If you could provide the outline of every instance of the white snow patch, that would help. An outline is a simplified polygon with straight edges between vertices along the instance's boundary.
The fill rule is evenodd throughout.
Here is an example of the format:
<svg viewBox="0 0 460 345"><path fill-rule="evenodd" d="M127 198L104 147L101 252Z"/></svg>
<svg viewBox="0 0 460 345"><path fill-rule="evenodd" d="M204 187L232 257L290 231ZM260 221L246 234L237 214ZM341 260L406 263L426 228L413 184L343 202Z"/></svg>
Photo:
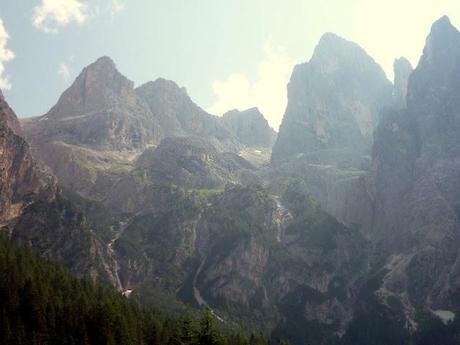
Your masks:
<svg viewBox="0 0 460 345"><path fill-rule="evenodd" d="M455 313L451 311L447 310L436 310L431 312L438 317L446 324L451 321L455 318Z"/></svg>

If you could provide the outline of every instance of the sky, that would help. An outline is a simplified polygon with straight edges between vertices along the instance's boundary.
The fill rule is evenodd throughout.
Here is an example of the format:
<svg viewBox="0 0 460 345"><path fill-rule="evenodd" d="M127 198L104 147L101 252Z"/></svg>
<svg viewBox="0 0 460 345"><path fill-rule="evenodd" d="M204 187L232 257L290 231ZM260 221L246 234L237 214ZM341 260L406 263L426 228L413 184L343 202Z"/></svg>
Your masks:
<svg viewBox="0 0 460 345"><path fill-rule="evenodd" d="M196 103L213 114L220 115L231 109L244 109L257 106L267 118L271 126L277 130L287 103L287 85L294 65L308 61L322 33L331 32L360 44L383 68L391 80L394 58L405 56L416 66L432 23L443 15L448 15L455 26L460 26L460 0L182 0L0 0L0 86L10 104L20 117L36 116L46 113L84 67L104 55L112 57L120 71L137 85L161 77L173 80L185 88Z"/></svg>

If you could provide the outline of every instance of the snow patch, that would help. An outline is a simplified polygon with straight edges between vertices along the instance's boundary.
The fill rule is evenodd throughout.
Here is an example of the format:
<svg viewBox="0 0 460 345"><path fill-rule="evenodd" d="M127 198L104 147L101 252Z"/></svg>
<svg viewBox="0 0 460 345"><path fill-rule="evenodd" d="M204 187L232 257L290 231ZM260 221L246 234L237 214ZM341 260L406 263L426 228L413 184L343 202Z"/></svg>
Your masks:
<svg viewBox="0 0 460 345"><path fill-rule="evenodd" d="M444 324L446 324L451 321L455 318L455 313L451 311L447 310L436 310L431 312L442 320Z"/></svg>

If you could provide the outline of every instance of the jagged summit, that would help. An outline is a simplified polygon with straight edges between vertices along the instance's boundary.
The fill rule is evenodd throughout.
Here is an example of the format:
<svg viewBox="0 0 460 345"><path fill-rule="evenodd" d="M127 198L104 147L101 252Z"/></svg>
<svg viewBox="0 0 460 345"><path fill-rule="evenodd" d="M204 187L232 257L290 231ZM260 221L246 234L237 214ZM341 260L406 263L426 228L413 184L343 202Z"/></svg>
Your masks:
<svg viewBox="0 0 460 345"><path fill-rule="evenodd" d="M35 145L46 142L61 142L73 145L84 145L93 149L126 149L130 150L144 147L145 145L158 142L161 138L161 131L157 122L147 108L139 104L134 88L134 83L119 72L111 58L104 56L84 68L71 85L61 96L55 106L43 117L30 121L24 127L29 140Z"/></svg>
<svg viewBox="0 0 460 345"><path fill-rule="evenodd" d="M359 45L340 36L336 34L331 32L326 32L328 33L323 34L320 39L315 49L313 56L317 55L316 54L324 52L331 53L343 52L344 49L355 49L365 53L365 52Z"/></svg>
<svg viewBox="0 0 460 345"><path fill-rule="evenodd" d="M448 56L453 56L459 52L458 46L460 45L460 33L451 23L447 16L443 16L432 25L430 33L427 38L421 61L421 64L427 62L438 63L445 60Z"/></svg>
<svg viewBox="0 0 460 345"><path fill-rule="evenodd" d="M108 56L102 56L99 58L92 64L89 66L95 65L99 65L110 66L114 68L116 68L116 66L112 58Z"/></svg>
<svg viewBox="0 0 460 345"><path fill-rule="evenodd" d="M101 111L121 106L134 106L136 102L135 100L134 83L128 79L118 71L114 62L108 57L102 57L93 63L85 67L69 88L63 93L55 107L46 115L49 117L69 117L82 115L97 111Z"/></svg>
<svg viewBox="0 0 460 345"><path fill-rule="evenodd" d="M323 34L313 53L310 64L319 65L323 66L323 72L332 72L336 71L339 65L343 65L366 62L365 68L370 68L369 64L373 64L372 68L377 65L373 58L360 46L354 42L350 41L335 34L329 32L324 34ZM379 73L383 76L385 75L383 69L378 65Z"/></svg>
<svg viewBox="0 0 460 345"><path fill-rule="evenodd" d="M447 88L455 88L454 83L459 87L458 77L460 70L458 62L460 59L460 33L451 23L448 17L444 16L434 23L428 36L426 42L421 58L409 81L408 102L413 102L417 103L417 99L430 98L436 98L441 101L440 95L444 93Z"/></svg>
<svg viewBox="0 0 460 345"><path fill-rule="evenodd" d="M452 24L448 16L446 15L444 15L433 23L432 25L431 32L444 32L452 30L458 31L457 30Z"/></svg>

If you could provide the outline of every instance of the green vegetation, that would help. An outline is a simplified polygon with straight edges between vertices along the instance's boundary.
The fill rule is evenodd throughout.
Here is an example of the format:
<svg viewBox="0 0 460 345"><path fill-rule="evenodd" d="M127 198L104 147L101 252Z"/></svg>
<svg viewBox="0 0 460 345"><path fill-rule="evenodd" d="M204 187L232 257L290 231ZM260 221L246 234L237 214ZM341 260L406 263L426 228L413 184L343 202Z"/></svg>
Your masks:
<svg viewBox="0 0 460 345"><path fill-rule="evenodd" d="M79 167L90 170L96 170L101 169L99 165L96 163L89 161L80 160L76 160L75 162Z"/></svg>
<svg viewBox="0 0 460 345"><path fill-rule="evenodd" d="M151 310L144 309L117 293L88 281L75 279L62 267L48 263L39 259L27 249L18 248L4 236L0 236L0 342L5 345L92 344L108 344L139 345L145 344L164 345L269 345L268 341L259 336L248 337L238 332L222 331L211 312L206 310L199 319L191 316L184 316L174 319L163 316Z"/></svg>

